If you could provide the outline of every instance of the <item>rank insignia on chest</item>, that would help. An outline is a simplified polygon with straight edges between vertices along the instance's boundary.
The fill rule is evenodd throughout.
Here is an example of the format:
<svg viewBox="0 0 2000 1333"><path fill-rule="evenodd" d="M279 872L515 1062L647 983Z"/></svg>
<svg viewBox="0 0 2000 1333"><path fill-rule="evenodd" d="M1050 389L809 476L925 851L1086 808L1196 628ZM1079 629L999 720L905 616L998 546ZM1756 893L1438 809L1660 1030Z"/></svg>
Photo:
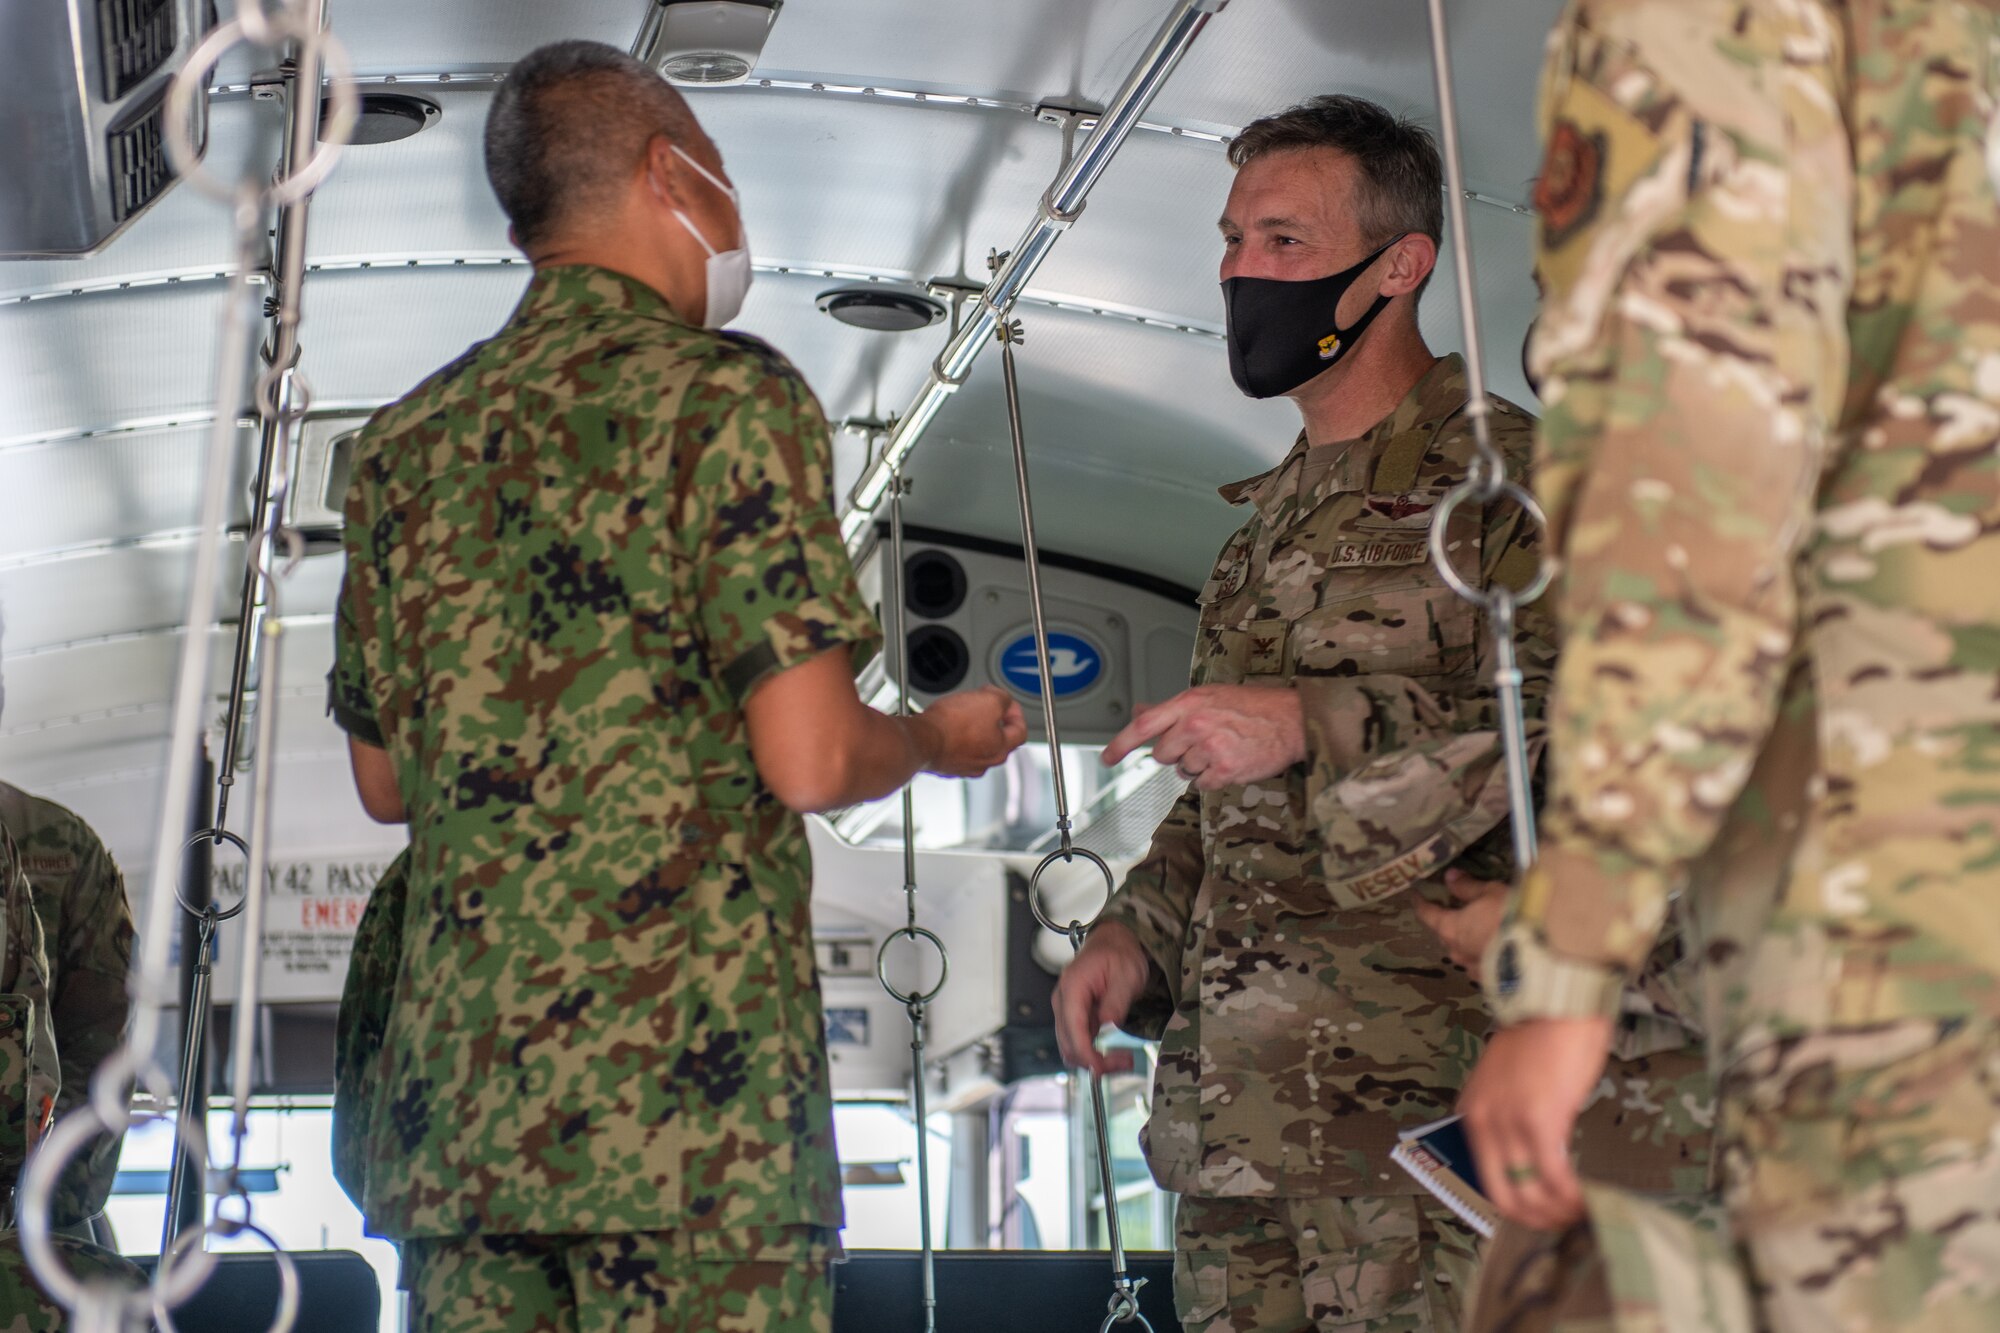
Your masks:
<svg viewBox="0 0 2000 1333"><path fill-rule="evenodd" d="M1247 634L1245 670L1247 674L1277 674L1283 671L1287 629L1282 627L1269 630L1253 630Z"/></svg>

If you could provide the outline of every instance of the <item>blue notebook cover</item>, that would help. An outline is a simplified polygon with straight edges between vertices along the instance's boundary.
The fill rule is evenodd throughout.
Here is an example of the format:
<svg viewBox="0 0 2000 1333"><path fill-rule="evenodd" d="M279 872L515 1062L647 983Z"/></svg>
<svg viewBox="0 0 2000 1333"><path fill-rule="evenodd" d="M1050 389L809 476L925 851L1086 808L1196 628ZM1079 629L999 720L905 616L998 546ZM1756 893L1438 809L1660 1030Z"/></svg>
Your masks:
<svg viewBox="0 0 2000 1333"><path fill-rule="evenodd" d="M1482 1237L1492 1238L1499 1221L1484 1194L1476 1165L1460 1117L1454 1116L1399 1134L1400 1141L1390 1156Z"/></svg>

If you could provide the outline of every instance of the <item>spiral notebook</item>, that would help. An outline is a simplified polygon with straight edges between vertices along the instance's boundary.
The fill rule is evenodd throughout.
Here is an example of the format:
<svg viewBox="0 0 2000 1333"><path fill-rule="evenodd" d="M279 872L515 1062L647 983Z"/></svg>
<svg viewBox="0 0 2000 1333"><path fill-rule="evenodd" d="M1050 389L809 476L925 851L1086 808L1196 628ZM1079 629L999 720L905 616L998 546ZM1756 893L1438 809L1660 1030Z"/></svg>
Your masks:
<svg viewBox="0 0 2000 1333"><path fill-rule="evenodd" d="M1400 1133L1398 1145L1391 1152L1392 1160L1415 1177L1426 1188L1483 1238L1492 1238L1500 1220L1481 1190L1478 1171L1459 1116L1454 1116Z"/></svg>

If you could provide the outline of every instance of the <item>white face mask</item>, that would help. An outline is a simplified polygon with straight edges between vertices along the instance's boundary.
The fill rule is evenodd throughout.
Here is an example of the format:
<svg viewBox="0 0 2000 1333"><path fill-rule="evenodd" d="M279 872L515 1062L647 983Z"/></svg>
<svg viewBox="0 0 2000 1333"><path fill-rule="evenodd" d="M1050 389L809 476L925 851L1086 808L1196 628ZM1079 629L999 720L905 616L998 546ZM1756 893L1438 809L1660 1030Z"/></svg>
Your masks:
<svg viewBox="0 0 2000 1333"><path fill-rule="evenodd" d="M679 221L702 246L707 255L705 266L706 310L702 328L720 329L739 314L753 277L752 261L743 232L738 191L709 171L677 144L672 149L707 181L729 197L738 219L738 245L731 250L717 251L680 209L673 210Z"/></svg>

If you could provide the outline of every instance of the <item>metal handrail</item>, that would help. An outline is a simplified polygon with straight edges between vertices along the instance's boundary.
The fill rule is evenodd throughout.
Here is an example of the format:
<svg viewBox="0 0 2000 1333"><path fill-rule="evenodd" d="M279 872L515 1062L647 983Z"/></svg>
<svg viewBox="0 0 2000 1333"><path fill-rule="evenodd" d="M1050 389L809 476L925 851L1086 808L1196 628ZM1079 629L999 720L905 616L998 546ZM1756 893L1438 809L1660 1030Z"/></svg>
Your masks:
<svg viewBox="0 0 2000 1333"><path fill-rule="evenodd" d="M939 356L910 407L900 416L879 457L865 471L841 520L843 537L852 551L865 536L873 509L947 399L964 382L978 356L994 338L1000 322L1058 240L1080 214L1093 187L1195 39L1229 0L1179 0L1082 146L1066 164L1038 205L1036 215L994 274Z"/></svg>

